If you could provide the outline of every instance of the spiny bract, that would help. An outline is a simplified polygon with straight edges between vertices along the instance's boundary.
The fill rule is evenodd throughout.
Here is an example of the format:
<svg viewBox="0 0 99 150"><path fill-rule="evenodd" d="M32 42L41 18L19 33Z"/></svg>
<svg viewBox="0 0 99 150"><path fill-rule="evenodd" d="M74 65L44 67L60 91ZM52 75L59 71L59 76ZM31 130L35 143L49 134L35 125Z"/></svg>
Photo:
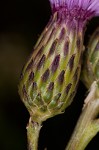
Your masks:
<svg viewBox="0 0 99 150"><path fill-rule="evenodd" d="M33 120L37 122L41 122L54 115L62 113L65 109L71 102L76 92L77 86L79 79L81 67L81 59L83 47L84 28L88 19L95 15L99 14L99 12L96 4L97 0L93 1L92 0L88 1L83 0L50 0L52 11L52 16L48 24L43 32L40 37L34 49L32 54L29 59L22 72L21 79L19 86L19 93Z"/></svg>

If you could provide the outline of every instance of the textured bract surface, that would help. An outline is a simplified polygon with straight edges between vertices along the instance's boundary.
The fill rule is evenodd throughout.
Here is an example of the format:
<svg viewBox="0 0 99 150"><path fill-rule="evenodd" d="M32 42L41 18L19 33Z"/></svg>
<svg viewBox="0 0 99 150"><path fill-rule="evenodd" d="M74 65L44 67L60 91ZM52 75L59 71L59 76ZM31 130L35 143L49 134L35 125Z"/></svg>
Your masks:
<svg viewBox="0 0 99 150"><path fill-rule="evenodd" d="M50 117L54 116L54 115L62 113L65 109L71 102L76 92L76 90L80 74L81 66L81 62L82 46L83 48L82 41L83 43L82 37L82 33L77 30L68 29L64 21L60 22L57 18L57 12L51 19L43 32L36 45L33 52L23 70L19 87L19 95L20 93L22 99L34 120L39 122L45 120Z"/></svg>
<svg viewBox="0 0 99 150"><path fill-rule="evenodd" d="M49 22L34 48L33 52L23 70L19 87L19 93L22 99L34 121L41 122L57 114L62 113L65 109L71 102L75 94L80 74L81 66L81 58L83 47L83 37L84 31L83 31L87 21L93 16L99 15L99 4L98 0L49 0L52 8L52 17Z"/></svg>

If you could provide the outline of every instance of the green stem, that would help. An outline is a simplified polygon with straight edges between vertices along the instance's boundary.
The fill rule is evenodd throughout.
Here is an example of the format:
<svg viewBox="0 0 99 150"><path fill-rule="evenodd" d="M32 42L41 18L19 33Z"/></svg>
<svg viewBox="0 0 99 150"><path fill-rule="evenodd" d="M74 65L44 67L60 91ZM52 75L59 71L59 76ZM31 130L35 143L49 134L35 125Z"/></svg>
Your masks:
<svg viewBox="0 0 99 150"><path fill-rule="evenodd" d="M41 124L38 123L33 121L31 118L31 116L29 122L29 123L27 127L27 131L28 145L28 150L38 150L38 143L39 135L41 127Z"/></svg>
<svg viewBox="0 0 99 150"><path fill-rule="evenodd" d="M99 119L96 119L97 115L98 117L99 111L99 97L97 95L97 86L96 82L94 82L91 87L91 92L90 90L89 94L85 100L85 102L84 106L82 110L82 112L76 126L72 136L65 150L84 150L85 148L92 139L99 131Z"/></svg>

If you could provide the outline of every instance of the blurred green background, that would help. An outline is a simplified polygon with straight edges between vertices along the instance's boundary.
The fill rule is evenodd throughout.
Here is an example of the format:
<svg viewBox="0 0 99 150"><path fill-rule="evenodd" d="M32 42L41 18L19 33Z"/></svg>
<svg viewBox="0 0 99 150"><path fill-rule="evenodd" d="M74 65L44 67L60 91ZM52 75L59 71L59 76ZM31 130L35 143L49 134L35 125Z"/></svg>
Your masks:
<svg viewBox="0 0 99 150"><path fill-rule="evenodd" d="M18 84L21 71L23 66L32 50L35 43L37 39L47 23L50 17L51 12L50 7L48 0L40 0L36 1L30 0L26 1L22 0L1 0L0 3L0 150L27 150L27 146L26 127L29 119L29 115L23 103L22 103L18 94ZM83 102L84 97L85 98L86 94L86 90L83 84L80 81L78 92L72 105L68 108L64 114L55 117L44 122L40 135L39 142L39 150L44 150L45 146L49 150L64 150L65 146L69 139L82 108ZM85 44L89 36L99 24L99 18L95 18L88 24L88 28L86 32L86 37ZM85 150L99 150L99 133L91 142Z"/></svg>

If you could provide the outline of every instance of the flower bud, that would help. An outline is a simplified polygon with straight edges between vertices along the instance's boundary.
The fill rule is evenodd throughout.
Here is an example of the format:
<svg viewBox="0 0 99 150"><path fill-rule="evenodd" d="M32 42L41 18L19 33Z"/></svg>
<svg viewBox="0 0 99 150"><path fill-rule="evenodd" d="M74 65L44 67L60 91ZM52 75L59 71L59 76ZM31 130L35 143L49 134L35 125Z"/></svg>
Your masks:
<svg viewBox="0 0 99 150"><path fill-rule="evenodd" d="M95 81L98 83L99 79L99 27L98 27L93 34L90 39L88 44L87 49L85 52L85 55L83 67L81 78L86 87L89 89L92 83Z"/></svg>
<svg viewBox="0 0 99 150"><path fill-rule="evenodd" d="M25 66L22 72L21 79L19 87L19 93L21 98L31 115L34 121L41 122L49 118L58 114L62 113L65 109L71 103L74 96L76 92L77 86L79 79L81 67L81 58L83 46L83 40L84 28L87 21L90 17L99 13L97 9L96 0L93 2L92 0L88 1L84 0L50 0L52 11L52 16L48 24L45 28L38 41L34 48L33 52Z"/></svg>

